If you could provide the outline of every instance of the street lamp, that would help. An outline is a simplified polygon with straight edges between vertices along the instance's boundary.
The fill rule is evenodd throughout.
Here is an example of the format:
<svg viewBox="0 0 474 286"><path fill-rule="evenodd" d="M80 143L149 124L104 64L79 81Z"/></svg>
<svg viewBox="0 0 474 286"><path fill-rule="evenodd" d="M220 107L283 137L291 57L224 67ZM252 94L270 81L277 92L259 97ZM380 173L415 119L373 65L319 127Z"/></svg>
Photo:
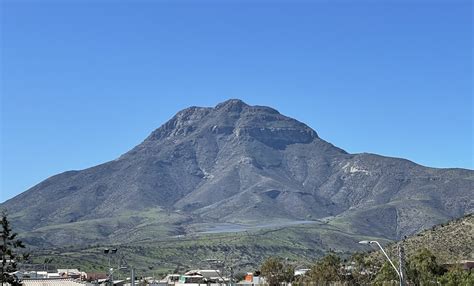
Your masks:
<svg viewBox="0 0 474 286"><path fill-rule="evenodd" d="M118 250L119 249L115 248L112 249L106 248L104 250L103 248L103 253L107 256L108 260L109 274L108 279L112 281L111 283L112 283L111 285L113 285L113 276L114 269L112 268L111 267L111 256L109 255L116 254Z"/></svg>
<svg viewBox="0 0 474 286"><path fill-rule="evenodd" d="M387 254L378 241L374 241L362 240L364 241L359 241L359 244L376 244L380 249L383 253L391 265L393 267L399 278L400 284L400 286L404 286L402 274L397 268ZM401 270L401 266L400 264L400 268Z"/></svg>

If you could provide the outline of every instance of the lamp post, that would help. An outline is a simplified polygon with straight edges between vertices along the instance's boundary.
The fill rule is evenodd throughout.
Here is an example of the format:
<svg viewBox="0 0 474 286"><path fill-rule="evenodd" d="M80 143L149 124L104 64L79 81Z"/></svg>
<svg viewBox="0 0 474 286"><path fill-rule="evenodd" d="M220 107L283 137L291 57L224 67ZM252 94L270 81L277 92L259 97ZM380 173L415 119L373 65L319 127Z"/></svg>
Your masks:
<svg viewBox="0 0 474 286"><path fill-rule="evenodd" d="M114 268L111 268L111 254L116 254L118 249L116 248L111 249L105 248L103 251L106 256L107 256L108 260L109 274L108 279L112 282L110 282L112 286L113 284L113 276Z"/></svg>
<svg viewBox="0 0 474 286"><path fill-rule="evenodd" d="M402 271L399 271L387 254L378 241L374 241L362 240L364 241L359 241L359 244L376 244L380 249L387 259L397 274L399 278L400 284L400 286L404 286ZM402 265L400 265L400 270L402 269Z"/></svg>

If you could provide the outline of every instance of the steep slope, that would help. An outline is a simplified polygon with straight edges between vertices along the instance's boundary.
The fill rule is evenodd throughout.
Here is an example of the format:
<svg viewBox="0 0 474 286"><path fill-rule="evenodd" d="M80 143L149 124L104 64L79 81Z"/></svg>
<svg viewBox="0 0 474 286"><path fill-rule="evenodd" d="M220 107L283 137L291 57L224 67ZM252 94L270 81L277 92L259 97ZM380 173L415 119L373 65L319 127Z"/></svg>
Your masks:
<svg viewBox="0 0 474 286"><path fill-rule="evenodd" d="M53 176L0 206L9 209L16 226L28 236L33 244L41 245L55 237L53 244L62 245L74 237L79 244L82 238L89 243L101 239L112 239L132 233L138 238L149 236L151 228L155 236L167 236L201 230L197 226L207 223L229 223L249 225L320 219L352 233L396 239L450 219L473 212L474 171L459 169L436 169L424 167L405 160L369 154L350 154L319 138L316 132L304 124L280 114L272 108L248 105L239 100L230 100L211 108L191 107L180 112L137 146L114 161L80 171L72 171ZM58 231L63 234L57 240Z"/></svg>

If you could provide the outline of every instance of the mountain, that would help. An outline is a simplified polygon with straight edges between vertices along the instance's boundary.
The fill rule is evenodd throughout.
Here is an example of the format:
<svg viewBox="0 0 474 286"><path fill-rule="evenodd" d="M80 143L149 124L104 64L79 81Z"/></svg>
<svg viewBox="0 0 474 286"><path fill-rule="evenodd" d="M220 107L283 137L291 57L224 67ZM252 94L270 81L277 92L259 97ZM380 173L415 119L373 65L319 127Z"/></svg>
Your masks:
<svg viewBox="0 0 474 286"><path fill-rule="evenodd" d="M32 188L0 205L8 210L15 227L29 244L42 247L87 244L107 241L119 243L155 238L159 239L191 234L233 232L307 224L317 229L324 223L344 233L395 240L457 217L474 212L474 171L463 169L438 169L421 166L407 160L370 154L350 154L321 139L313 129L268 107L248 105L240 100L232 99L219 104L213 108L191 107L179 112L170 120L150 134L143 142L115 160L80 171L69 171L50 177Z"/></svg>

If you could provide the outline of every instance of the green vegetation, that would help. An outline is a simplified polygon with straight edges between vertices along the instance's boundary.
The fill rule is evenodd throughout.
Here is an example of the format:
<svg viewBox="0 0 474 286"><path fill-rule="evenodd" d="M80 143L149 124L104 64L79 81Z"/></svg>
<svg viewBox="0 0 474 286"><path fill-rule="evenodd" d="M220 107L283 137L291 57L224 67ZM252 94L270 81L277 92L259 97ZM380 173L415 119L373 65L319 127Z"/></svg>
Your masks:
<svg viewBox="0 0 474 286"><path fill-rule="evenodd" d="M372 260L370 255L359 254L355 254L345 261L337 255L333 253L329 253L313 264L310 270L304 276L300 277L295 281L294 285L390 285L394 284L398 285L398 275L393 268L388 262L380 263L376 260ZM406 285L461 285L463 286L474 285L474 274L469 270L462 270L458 265L452 268L444 267L438 263L436 257L428 249L420 249L407 259L405 267L407 269L405 279ZM261 267L263 276L268 279L269 285L278 285L278 283L291 280L290 278L279 276L283 273L281 259L273 257L264 262Z"/></svg>
<svg viewBox="0 0 474 286"><path fill-rule="evenodd" d="M50 225L38 228L33 231L22 233L22 237L27 244L33 246L40 245L44 248L51 248L57 245L61 245L67 248L80 246L83 247L92 244L106 243L109 244L120 244L135 241L151 240L155 237L166 237L179 234L180 222L185 221L187 217L172 212L168 212L159 208L155 208L142 211L125 211L118 216L101 218Z"/></svg>
<svg viewBox="0 0 474 286"><path fill-rule="evenodd" d="M349 256L353 247L359 247L357 241L368 238L343 232L332 226L324 224L304 224L296 226L279 228L271 228L251 231L232 233L204 234L185 236L179 236L163 239L148 239L126 244L94 244L82 247L68 247L34 250L34 262L41 265L45 258L53 258L50 268L63 267L80 268L86 271L106 271L109 259L103 254L103 248L118 247L119 253L113 260L113 264L117 266L119 258L123 257L129 265L133 265L141 275L150 275L160 273L167 273L185 269L207 267L206 259L215 259L223 261L227 266L233 266L235 271L247 271L257 269L264 259L272 255L288 258L288 261L307 264L324 255L327 249L336 249L341 256ZM348 245L343 248L335 248L338 244ZM148 266L153 266L153 271L148 270Z"/></svg>
<svg viewBox="0 0 474 286"><path fill-rule="evenodd" d="M319 261L315 263L307 275L300 280L304 284L309 284L316 283L316 285L323 285L327 282L340 281L344 280L344 274L340 266L341 264L341 260L338 256L333 253L329 253Z"/></svg>
<svg viewBox="0 0 474 286"><path fill-rule="evenodd" d="M2 210L0 223L1 225L1 231L0 238L2 243L0 247L1 251L1 274L0 279L2 283L8 283L13 286L20 286L21 284L19 281L17 276L13 274L17 269L17 262L24 259L27 259L28 255L18 256L17 249L25 247L22 241L16 238L17 237L17 233L12 232L12 229L8 220L6 212Z"/></svg>
<svg viewBox="0 0 474 286"><path fill-rule="evenodd" d="M412 255L420 249L425 248L436 255L438 263L451 263L462 260L474 258L474 236L471 234L474 233L474 215L470 214L463 217L453 220L449 222L434 226L413 236L395 243L388 244L385 249L389 255L396 256L398 244L402 244L407 255ZM377 251L372 254L374 259L382 260L384 259L381 253Z"/></svg>
<svg viewBox="0 0 474 286"><path fill-rule="evenodd" d="M444 272L441 266L438 264L436 256L431 253L428 249L424 248L415 253L411 258L407 267L408 276L411 277L411 280L418 285L429 285L434 281L436 281L438 276L440 276Z"/></svg>
<svg viewBox="0 0 474 286"><path fill-rule="evenodd" d="M447 272L437 280L439 281L441 285L448 286L470 286L474 285L474 275L471 269L471 271L467 271L463 270L459 267L454 267Z"/></svg>
<svg viewBox="0 0 474 286"><path fill-rule="evenodd" d="M285 282L287 283L292 282L294 275L294 266L292 266L287 263L282 259L277 257L270 257L264 261L260 268L261 275L264 277L269 286L274 286L281 285L281 283Z"/></svg>
<svg viewBox="0 0 474 286"><path fill-rule="evenodd" d="M49 265L50 269L62 267L79 268L84 271L103 272L108 268L108 257L103 254L103 248L117 247L119 250L116 256L111 256L111 265L115 268L126 261L131 266L136 267L138 276L159 276L166 273L181 272L194 268L206 268L213 267L205 260L212 259L223 261L221 270L227 271L231 266L236 273L258 270L267 257L271 256L284 258L285 262L292 266L313 265L312 269L304 279L316 280L317 276L328 280L340 277L356 285L366 285L372 283L381 285L391 280L397 280L397 275L378 249L368 254L352 252L356 249L368 251L368 247L356 243L361 240L379 240L382 244L387 242L377 238L360 236L342 230L335 225L315 222L314 224L304 224L290 227L272 228L241 232L186 235L179 235L165 239L153 238L143 239L133 243L122 243L112 244L108 243L88 245L80 248L74 247L53 248L45 250L35 250L33 259L36 264L43 265L45 259L54 259ZM405 267L408 277L417 283L433 281L468 281L473 278L461 271L450 270L440 267L447 262L454 262L468 258L472 252L472 237L466 234L471 233L474 216L466 217L426 231L411 238L405 239L403 243L408 259ZM397 257L395 251L397 243L385 247L390 257ZM338 262L351 268L349 275L336 267ZM331 255L315 263L325 255L328 249L334 250ZM450 253L437 247L443 246L455 251ZM430 240L420 241L426 237ZM427 245L427 249L423 249L423 245Z"/></svg>
<svg viewBox="0 0 474 286"><path fill-rule="evenodd" d="M399 279L398 275L390 264L390 263L386 261L386 262L383 263L382 267L379 268L374 279L372 284L379 285L383 285L387 282L394 281L398 281ZM373 268L377 268L377 266L371 265ZM369 281L369 283L372 282L372 281Z"/></svg>

